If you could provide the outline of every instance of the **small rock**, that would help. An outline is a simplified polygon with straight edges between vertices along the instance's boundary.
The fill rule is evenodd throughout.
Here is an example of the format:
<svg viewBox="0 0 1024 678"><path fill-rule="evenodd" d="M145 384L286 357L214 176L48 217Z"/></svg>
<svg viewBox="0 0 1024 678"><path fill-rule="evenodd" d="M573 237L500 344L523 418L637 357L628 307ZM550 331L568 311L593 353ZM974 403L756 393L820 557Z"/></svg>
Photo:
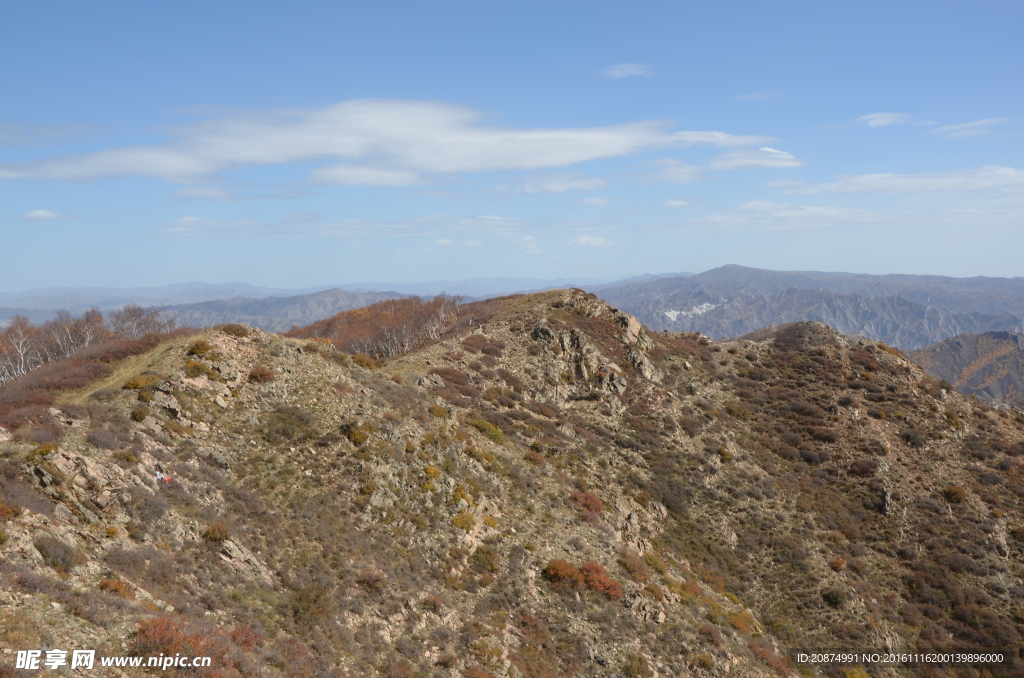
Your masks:
<svg viewBox="0 0 1024 678"><path fill-rule="evenodd" d="M222 395L218 395L215 399L216 404L223 409L226 409L229 405Z"/></svg>
<svg viewBox="0 0 1024 678"><path fill-rule="evenodd" d="M0 427L0 442L6 442L11 440L11 434L4 428Z"/></svg>

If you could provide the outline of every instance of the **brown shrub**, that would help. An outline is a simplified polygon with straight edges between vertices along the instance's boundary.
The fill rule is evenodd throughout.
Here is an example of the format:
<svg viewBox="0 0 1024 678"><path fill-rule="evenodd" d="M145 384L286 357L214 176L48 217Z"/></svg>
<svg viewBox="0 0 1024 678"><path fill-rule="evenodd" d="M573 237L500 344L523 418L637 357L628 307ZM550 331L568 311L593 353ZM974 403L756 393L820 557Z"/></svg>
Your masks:
<svg viewBox="0 0 1024 678"><path fill-rule="evenodd" d="M97 585L100 590L122 598L129 599L134 598L136 594L134 589L125 581L114 579L101 579Z"/></svg>
<svg viewBox="0 0 1024 678"><path fill-rule="evenodd" d="M434 595L428 595L423 603L423 608L436 614L445 606L444 600L440 596Z"/></svg>
<svg viewBox="0 0 1024 678"><path fill-rule="evenodd" d="M967 490L960 486L949 486L944 488L942 492L943 497L949 502L959 504L966 500L968 496Z"/></svg>
<svg viewBox="0 0 1024 678"><path fill-rule="evenodd" d="M642 583L647 581L653 574L643 559L635 553L627 550L620 558L620 563L630 576L637 581Z"/></svg>
<svg viewBox="0 0 1024 678"><path fill-rule="evenodd" d="M273 382L276 377L275 373L270 369L262 365L256 365L250 372L248 376L248 381L257 384L263 384Z"/></svg>
<svg viewBox="0 0 1024 678"><path fill-rule="evenodd" d="M13 506L3 501L0 501L0 524L14 519L21 515L21 508L19 507Z"/></svg>
<svg viewBox="0 0 1024 678"><path fill-rule="evenodd" d="M377 361L373 357L366 353L359 353L352 356L351 359L354 364L372 370L378 369L379 365Z"/></svg>
<svg viewBox="0 0 1024 678"><path fill-rule="evenodd" d="M226 541L231 538L230 532L227 526L222 523L216 523L209 526L204 532L203 537L209 541L218 543Z"/></svg>
<svg viewBox="0 0 1024 678"><path fill-rule="evenodd" d="M577 590L583 582L583 576L577 568L567 561L559 559L549 561L542 572L542 575L551 583L554 588L561 590Z"/></svg>
<svg viewBox="0 0 1024 678"><path fill-rule="evenodd" d="M220 331L233 337L240 338L248 336L250 332L248 328L244 325L231 323L219 327Z"/></svg>
<svg viewBox="0 0 1024 678"><path fill-rule="evenodd" d="M580 567L579 572L585 585L593 590L603 594L613 600L621 600L624 594L621 585L610 578L605 568L599 564L594 562L585 562Z"/></svg>
<svg viewBox="0 0 1024 678"><path fill-rule="evenodd" d="M42 535L33 540L33 544L47 565L60 572L66 573L71 571L76 566L88 561L82 553L58 539L48 535Z"/></svg>
<svg viewBox="0 0 1024 678"><path fill-rule="evenodd" d="M603 502L597 497L590 493L582 493L574 490L570 495L570 499L580 511L596 514L600 514L603 510Z"/></svg>

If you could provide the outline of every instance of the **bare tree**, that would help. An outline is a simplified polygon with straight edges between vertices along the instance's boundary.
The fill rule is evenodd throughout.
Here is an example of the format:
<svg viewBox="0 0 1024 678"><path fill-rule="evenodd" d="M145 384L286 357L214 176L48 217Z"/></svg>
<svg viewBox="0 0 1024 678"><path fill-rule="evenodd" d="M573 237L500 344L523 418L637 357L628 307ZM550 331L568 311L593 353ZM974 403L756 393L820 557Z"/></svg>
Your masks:
<svg viewBox="0 0 1024 678"><path fill-rule="evenodd" d="M167 332L174 328L176 321L172 318L165 319L161 317L164 312L162 308L146 308L135 304L131 304L111 313L109 317L110 326L114 333L124 338L131 339L137 339L149 334Z"/></svg>

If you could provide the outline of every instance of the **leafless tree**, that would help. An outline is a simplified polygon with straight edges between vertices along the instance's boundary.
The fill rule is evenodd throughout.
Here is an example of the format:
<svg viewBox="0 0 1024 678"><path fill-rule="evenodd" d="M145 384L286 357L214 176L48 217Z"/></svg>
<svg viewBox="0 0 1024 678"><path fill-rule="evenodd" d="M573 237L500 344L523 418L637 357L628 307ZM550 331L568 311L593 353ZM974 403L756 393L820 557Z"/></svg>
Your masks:
<svg viewBox="0 0 1024 678"><path fill-rule="evenodd" d="M146 308L136 304L131 304L109 314L109 322L112 332L126 339L137 339L149 334L165 332L172 330L177 322L172 318L162 319L164 312L162 308Z"/></svg>

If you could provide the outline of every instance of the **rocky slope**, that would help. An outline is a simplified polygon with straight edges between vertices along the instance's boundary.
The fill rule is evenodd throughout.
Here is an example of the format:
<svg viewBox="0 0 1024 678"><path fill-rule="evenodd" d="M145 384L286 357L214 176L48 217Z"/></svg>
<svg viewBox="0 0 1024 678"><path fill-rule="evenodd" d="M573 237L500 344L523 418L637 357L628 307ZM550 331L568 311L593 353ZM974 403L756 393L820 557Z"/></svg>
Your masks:
<svg viewBox="0 0 1024 678"><path fill-rule="evenodd" d="M912 358L919 363L932 375L948 381L959 391L999 404L1024 405L1024 335L1013 332L989 332L985 333L966 333L911 353Z"/></svg>
<svg viewBox="0 0 1024 678"><path fill-rule="evenodd" d="M964 332L1024 331L1024 282L1019 279L970 278L966 279L901 275L874 276L847 274L766 271L726 265L695 276L671 278L598 290L599 296L632 313L653 329L700 332L714 338L734 337L768 326L806 320L823 322L844 333L864 336L904 349L920 348Z"/></svg>
<svg viewBox="0 0 1024 678"><path fill-rule="evenodd" d="M652 333L628 315L581 291L557 291L472 304L437 342L385 364L336 351L325 340L297 341L234 326L173 340L116 364L113 373L61 401L1 442L0 648L98 648L101 654L209 654L220 676L672 676L867 675L862 668L795 666L793 649L1017 650L1024 634L1024 501L1024 416L995 411L947 390L898 352L869 339L847 339L819 323L800 323L724 344L693 334ZM1023 675L1011 662L984 669L993 676ZM870 675L917 674L916 668L874 669Z"/></svg>

